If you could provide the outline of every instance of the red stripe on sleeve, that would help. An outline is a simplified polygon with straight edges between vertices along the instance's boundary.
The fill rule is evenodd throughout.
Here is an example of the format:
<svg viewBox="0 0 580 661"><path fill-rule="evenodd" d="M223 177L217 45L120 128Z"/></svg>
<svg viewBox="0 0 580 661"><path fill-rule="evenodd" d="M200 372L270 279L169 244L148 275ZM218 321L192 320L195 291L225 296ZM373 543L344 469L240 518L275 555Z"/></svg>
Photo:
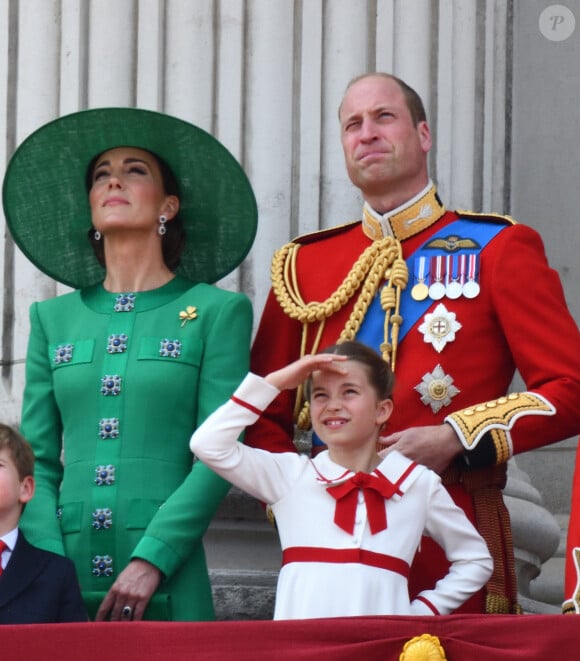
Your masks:
<svg viewBox="0 0 580 661"><path fill-rule="evenodd" d="M246 402L232 395L231 399L233 402L251 411L259 416L263 414L261 410Z"/></svg>
<svg viewBox="0 0 580 661"><path fill-rule="evenodd" d="M420 601L426 605L434 614L435 615L440 615L439 611L438 610L429 600L424 597L420 595L416 597L418 601Z"/></svg>

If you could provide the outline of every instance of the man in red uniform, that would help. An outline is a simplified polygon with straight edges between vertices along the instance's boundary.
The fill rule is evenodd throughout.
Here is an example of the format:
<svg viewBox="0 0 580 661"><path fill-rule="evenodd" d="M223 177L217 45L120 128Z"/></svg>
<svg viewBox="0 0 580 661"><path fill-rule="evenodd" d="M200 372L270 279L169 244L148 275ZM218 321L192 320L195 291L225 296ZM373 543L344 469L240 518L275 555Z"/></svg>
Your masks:
<svg viewBox="0 0 580 661"><path fill-rule="evenodd" d="M506 478L506 462L512 455L573 436L580 431L580 333L567 308L559 277L548 265L540 235L508 217L446 210L429 178L426 162L432 141L421 98L401 80L386 74L367 74L349 83L338 114L348 175L365 200L361 221L297 239L276 252L272 265L272 286L253 347L252 370L262 375L341 339L357 339L375 347L394 368L396 409L385 431L385 444L439 472L450 493L484 536L494 558L494 572L485 589L466 603L461 612L519 612L509 518L501 494ZM300 393L283 392L245 437L248 444L278 451L317 451L319 441L309 433L309 418ZM414 564L409 585L414 593L444 575L448 564L439 546L426 537ZM526 392L507 394L516 368L526 384Z"/></svg>

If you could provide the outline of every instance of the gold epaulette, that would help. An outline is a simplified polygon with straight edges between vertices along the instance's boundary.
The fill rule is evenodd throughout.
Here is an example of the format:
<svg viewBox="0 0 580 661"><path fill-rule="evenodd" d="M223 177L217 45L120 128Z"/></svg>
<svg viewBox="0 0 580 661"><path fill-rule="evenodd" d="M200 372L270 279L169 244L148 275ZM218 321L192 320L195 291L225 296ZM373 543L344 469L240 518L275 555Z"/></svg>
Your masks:
<svg viewBox="0 0 580 661"><path fill-rule="evenodd" d="M312 243L331 237L336 236L350 229L354 226L361 223L361 220L357 220L329 228L318 230L314 232L299 236L293 239L292 238L292 243L297 243L302 245L306 245Z"/></svg>
<svg viewBox="0 0 580 661"><path fill-rule="evenodd" d="M543 397L533 392L524 392L520 393L512 393L506 396L458 411L446 417L445 422L449 423L454 428L466 450L473 450L485 434L490 431L496 450L497 462L501 463L509 458L512 453L506 432L511 430L517 419L527 415L554 415L556 411L554 406Z"/></svg>
<svg viewBox="0 0 580 661"><path fill-rule="evenodd" d="M480 213L469 210L457 209L454 211L462 218L477 221L477 220L495 222L493 223L514 225L518 223L512 216L493 213Z"/></svg>

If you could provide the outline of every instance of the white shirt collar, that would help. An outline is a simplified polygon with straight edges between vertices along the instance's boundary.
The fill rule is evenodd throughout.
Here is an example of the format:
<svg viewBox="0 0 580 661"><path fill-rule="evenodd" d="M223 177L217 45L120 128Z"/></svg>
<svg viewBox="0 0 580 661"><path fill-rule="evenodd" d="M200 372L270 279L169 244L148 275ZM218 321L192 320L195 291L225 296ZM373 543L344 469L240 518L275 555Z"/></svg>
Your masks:
<svg viewBox="0 0 580 661"><path fill-rule="evenodd" d="M1 568L5 568L11 556L16 544L18 537L19 531L17 527L0 537L0 539L4 541L7 547L2 553L0 559Z"/></svg>

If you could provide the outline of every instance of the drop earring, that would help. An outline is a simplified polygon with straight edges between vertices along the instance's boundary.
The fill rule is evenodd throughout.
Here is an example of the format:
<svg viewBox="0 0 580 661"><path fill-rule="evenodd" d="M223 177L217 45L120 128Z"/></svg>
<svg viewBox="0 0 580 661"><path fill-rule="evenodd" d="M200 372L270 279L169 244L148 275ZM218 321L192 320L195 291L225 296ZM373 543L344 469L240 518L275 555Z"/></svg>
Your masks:
<svg viewBox="0 0 580 661"><path fill-rule="evenodd" d="M159 218L158 235L163 236L166 232L166 228L165 223L168 221L167 216L163 215L160 215Z"/></svg>
<svg viewBox="0 0 580 661"><path fill-rule="evenodd" d="M95 229L94 232L93 236L94 240L99 241L101 240L101 232Z"/></svg>

